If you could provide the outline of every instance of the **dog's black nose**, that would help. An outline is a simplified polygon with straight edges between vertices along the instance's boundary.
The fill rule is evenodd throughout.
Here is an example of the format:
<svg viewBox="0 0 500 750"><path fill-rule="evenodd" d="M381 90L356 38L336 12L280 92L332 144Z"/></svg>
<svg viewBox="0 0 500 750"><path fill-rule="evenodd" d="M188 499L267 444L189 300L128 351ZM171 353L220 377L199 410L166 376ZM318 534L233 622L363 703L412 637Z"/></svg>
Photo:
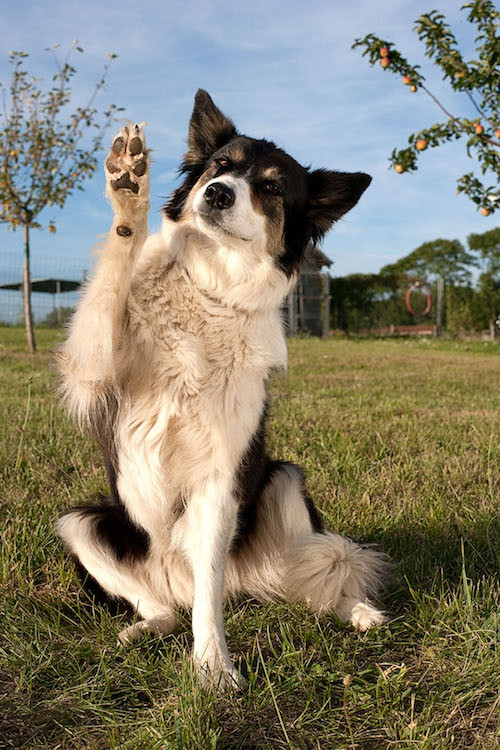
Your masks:
<svg viewBox="0 0 500 750"><path fill-rule="evenodd" d="M216 182L210 184L206 189L204 196L206 201L211 208L216 207L220 209L226 209L231 207L235 201L235 193L229 186L221 182Z"/></svg>

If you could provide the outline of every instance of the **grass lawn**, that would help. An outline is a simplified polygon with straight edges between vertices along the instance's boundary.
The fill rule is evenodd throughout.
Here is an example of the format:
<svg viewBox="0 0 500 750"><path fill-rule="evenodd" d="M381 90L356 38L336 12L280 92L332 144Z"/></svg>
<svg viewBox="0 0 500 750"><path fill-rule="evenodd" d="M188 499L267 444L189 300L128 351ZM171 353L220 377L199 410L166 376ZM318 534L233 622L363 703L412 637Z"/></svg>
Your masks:
<svg viewBox="0 0 500 750"><path fill-rule="evenodd" d="M340 750L395 748L492 750L499 745L498 727L500 672L498 655L499 483L499 425L500 347L490 344L463 344L407 341L291 340L289 376L274 380L269 445L273 456L299 462L307 471L309 489L329 528L354 538L379 543L396 563L394 579L382 604L391 617L383 627L361 635L331 619L320 620L300 608L241 600L228 604L225 618L230 652L249 672L249 689L220 699L199 689L190 669L189 617L183 615L175 636L146 639L126 650L114 644L126 617L93 605L81 589L73 569L52 529L59 511L107 489L97 448L71 425L53 397L50 349L58 334L38 330L39 352L32 359L24 353L24 331L0 328L1 419L0 423L1 525L0 747L144 750L215 750L301 748Z"/></svg>

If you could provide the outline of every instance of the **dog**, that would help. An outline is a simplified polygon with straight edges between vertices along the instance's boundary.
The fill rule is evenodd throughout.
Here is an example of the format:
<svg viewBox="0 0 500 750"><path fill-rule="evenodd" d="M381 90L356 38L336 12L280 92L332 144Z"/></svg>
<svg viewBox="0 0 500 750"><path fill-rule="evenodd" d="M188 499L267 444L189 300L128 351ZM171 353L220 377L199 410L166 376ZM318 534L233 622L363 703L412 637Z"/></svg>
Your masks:
<svg viewBox="0 0 500 750"><path fill-rule="evenodd" d="M314 612L333 612L362 631L382 623L384 615L370 601L382 584L386 562L382 553L325 530L306 489L302 471L291 463L271 460L265 449L266 385L271 372L286 369L286 346L280 306L294 285L307 246L321 239L334 223L355 205L372 179L366 174L305 168L270 141L243 137L203 90L197 91L189 127L188 148L180 169L183 181L164 206L162 230L148 237L150 156L141 125L129 125L117 133L105 162L106 189L115 217L91 278L87 283L58 356L62 398L75 420L89 429L102 450L110 482L110 497L98 504L70 509L58 521L58 531L67 549L108 597L125 600L142 618L119 633L121 643L131 643L146 631L168 635L174 629L176 608L192 609L193 658L202 681L225 690L245 683L231 662L223 627L223 596L245 593L261 600L304 601Z"/></svg>

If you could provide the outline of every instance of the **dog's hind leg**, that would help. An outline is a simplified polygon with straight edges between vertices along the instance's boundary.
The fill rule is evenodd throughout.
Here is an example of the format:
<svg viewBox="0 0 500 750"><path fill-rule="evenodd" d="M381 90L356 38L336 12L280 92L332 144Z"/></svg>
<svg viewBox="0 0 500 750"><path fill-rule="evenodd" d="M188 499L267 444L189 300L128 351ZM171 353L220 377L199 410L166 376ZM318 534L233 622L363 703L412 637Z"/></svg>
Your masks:
<svg viewBox="0 0 500 750"><path fill-rule="evenodd" d="M305 491L303 474L298 467L287 463L276 463L253 511L253 522L242 540L241 549L233 551L229 577L233 578L233 589L241 588L259 598L281 596L290 601L305 601L312 611L325 613L333 610L343 622L351 622L358 630L365 630L381 623L384 615L367 600L378 593L383 584L387 567L387 557L372 547L359 545L350 540L322 529L317 511Z"/></svg>
<svg viewBox="0 0 500 750"><path fill-rule="evenodd" d="M140 639L146 632L155 635L168 635L172 633L175 628L176 620L174 613L170 610L162 615L152 618L145 619L138 622L134 623L120 631L117 638L122 645L128 645Z"/></svg>
<svg viewBox="0 0 500 750"><path fill-rule="evenodd" d="M283 586L286 598L292 601L305 601L311 610L323 614L333 610L342 622L349 622L358 630L365 631L384 622L384 614L371 604L369 599L377 594L383 584L388 565L386 556L371 547L361 546L348 539L329 532L296 538L290 546L285 558L285 574L283 578Z"/></svg>
<svg viewBox="0 0 500 750"><path fill-rule="evenodd" d="M121 345L127 329L126 307L135 263L146 239L148 231L149 189L149 158L141 127L132 125L122 129L114 140L105 164L106 191L114 212L114 219L109 233L101 249L93 277L84 287L84 292L70 326L69 336L58 352L58 364L62 379L61 392L71 412L82 422L92 421L95 411L108 407L110 394L114 394L119 375L120 361L126 358L126 348Z"/></svg>
<svg viewBox="0 0 500 750"><path fill-rule="evenodd" d="M148 535L132 523L121 506L108 502L107 504L72 509L58 520L58 530L67 548L110 598L126 600L144 619L124 629L118 636L123 644L136 640L145 631L167 634L175 628L175 618L172 606L167 576L161 568L154 569L161 564L152 560Z"/></svg>

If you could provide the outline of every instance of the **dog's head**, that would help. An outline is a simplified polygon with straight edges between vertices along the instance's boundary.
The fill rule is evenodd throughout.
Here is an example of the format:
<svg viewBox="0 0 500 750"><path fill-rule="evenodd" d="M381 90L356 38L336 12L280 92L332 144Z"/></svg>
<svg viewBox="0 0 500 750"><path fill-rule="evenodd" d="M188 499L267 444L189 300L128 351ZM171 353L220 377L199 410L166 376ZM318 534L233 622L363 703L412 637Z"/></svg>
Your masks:
<svg viewBox="0 0 500 750"><path fill-rule="evenodd" d="M288 277L292 276L299 266L309 241L318 242L335 222L354 206L371 181L365 173L346 173L320 169L312 171L302 166L272 142L250 138L239 134L234 125L216 106L207 92L198 90L189 127L188 149L180 170L185 176L184 183L173 193L165 208L166 216L175 221L188 221L194 223L199 232L225 247L258 256L265 256Z"/></svg>

